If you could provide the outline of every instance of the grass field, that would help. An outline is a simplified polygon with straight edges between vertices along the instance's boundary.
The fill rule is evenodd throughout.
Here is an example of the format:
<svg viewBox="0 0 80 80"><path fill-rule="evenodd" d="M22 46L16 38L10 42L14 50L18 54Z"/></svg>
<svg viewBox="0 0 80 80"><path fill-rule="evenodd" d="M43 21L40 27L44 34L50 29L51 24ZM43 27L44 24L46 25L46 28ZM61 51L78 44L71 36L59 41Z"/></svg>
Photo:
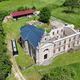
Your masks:
<svg viewBox="0 0 80 80"><path fill-rule="evenodd" d="M67 14L62 11L66 8L62 7L58 7L66 0L23 0L25 1L19 0L9 0L7 1L0 2L0 10L4 10L9 11L9 10L13 11L17 9L18 7L22 6L26 6L30 8L33 6L36 6L37 9L41 9L42 7L46 6L50 8L52 13L52 16L54 16L68 22L73 24L77 27L75 28L80 28L80 21L79 23L80 19L80 11L79 9L79 13L69 13ZM77 10L76 8L75 10Z"/></svg>
<svg viewBox="0 0 80 80"><path fill-rule="evenodd" d="M45 6L46 6L50 8L52 12L52 16L54 16L63 20L69 23L73 23L76 27L76 28L80 28L80 14L78 13L79 14L74 14L70 13L70 14L63 13L63 10L66 8L62 7L54 7L57 5L59 6L60 5L65 1L63 0L23 0L25 1L21 0L7 0L9 1L0 2L0 10L4 10L8 11L9 10L13 11L17 9L18 7L22 6L26 6L31 8L32 6L36 6L38 10L39 9ZM66 53L56 57L53 61L53 63L48 66L34 66L24 70L21 70L21 71L25 77L26 78L27 76L28 80L40 80L42 75L43 74L48 71L50 71L48 70L54 67L68 65L72 67L76 70L77 74L77 76L76 80L80 80L80 76L79 78L80 74L80 51L75 51L77 52L70 53ZM26 18L21 18L17 21L10 21L5 24L3 24L4 29L6 34L6 40L7 42L14 38L15 39L17 40L19 38L20 34L20 27L26 24L29 20ZM19 56L16 57L16 59L18 66L19 66L23 68L24 67L26 67L33 63L32 58L30 56L26 55L26 54L20 46L21 45L17 44L19 52ZM6 79L8 80L15 80L14 76L12 73L11 76Z"/></svg>
<svg viewBox="0 0 80 80"><path fill-rule="evenodd" d="M58 8L57 8L52 11L52 15L64 21L75 25L76 28L80 28L80 13L65 13L62 11L66 9L64 7L60 7Z"/></svg>
<svg viewBox="0 0 80 80"><path fill-rule="evenodd" d="M23 71L22 72L24 75L25 77L26 75L29 80L40 80L43 74L46 74L44 73L49 72L49 70L55 68L55 67L64 66L69 66L73 68L76 72L77 73L76 78L76 80L80 80L80 76L79 78L80 74L80 71L79 73L80 69L80 51L76 51L72 53L66 53L56 57L55 59L54 57L52 64L51 64L47 66L35 66L30 68Z"/></svg>
<svg viewBox="0 0 80 80"><path fill-rule="evenodd" d="M45 74L45 72L50 71L48 70L54 67L62 66L67 65L78 63L77 65L80 65L79 63L80 61L80 51L75 51L77 52L70 53L66 53L56 57L53 61L53 63L48 66L33 66L27 69L23 70L21 70L21 71L25 77L26 78L27 76L28 80L40 80L43 74ZM7 36L6 37L7 41L13 39L13 38L18 39L18 38L20 35L20 27L26 24L28 21L26 18L21 18L17 21L11 21L5 24L3 24L4 29ZM19 54L20 55L16 57L16 59L18 66L23 67L21 68L26 67L32 64L33 62L33 61L30 56L26 55L26 54L20 46L18 43L17 47L18 45ZM9 80L13 79L15 78L11 78L11 76ZM78 78L77 80L79 80Z"/></svg>
<svg viewBox="0 0 80 80"><path fill-rule="evenodd" d="M19 7L22 6L27 6L31 8L33 6L37 6L35 7L40 8L50 4L55 4L59 5L65 0L59 0L61 1L55 0L49 0L51 1L47 0L23 0L25 1L19 0L9 0L7 1L3 2L5 1L1 2L0 3L0 10L14 10Z"/></svg>

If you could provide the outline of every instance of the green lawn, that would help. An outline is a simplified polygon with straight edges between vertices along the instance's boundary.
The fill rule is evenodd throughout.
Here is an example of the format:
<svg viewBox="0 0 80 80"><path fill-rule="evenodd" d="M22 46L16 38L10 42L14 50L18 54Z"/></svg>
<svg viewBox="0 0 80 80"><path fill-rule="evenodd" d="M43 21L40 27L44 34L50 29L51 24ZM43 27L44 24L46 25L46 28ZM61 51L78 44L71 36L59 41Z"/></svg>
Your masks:
<svg viewBox="0 0 80 80"><path fill-rule="evenodd" d="M69 65L72 64L79 63L80 61L80 51L75 51L77 52L70 53L66 53L59 56L58 56L54 59L53 60L52 64L51 64L47 66L33 66L27 69L23 70L21 70L21 71L25 77L26 78L27 76L28 80L40 80L43 74L45 74L45 72L49 71L49 69L59 66ZM20 27L26 24L28 21L26 18L21 18L17 21L11 21L5 24L3 24L4 29L7 36L6 37L6 41L8 41L14 38L17 39L18 39L18 38L20 35ZM32 58L23 51L23 50L17 42L17 44L19 52L19 56L16 57L16 59L18 66L22 67L20 68L26 67L32 64L33 62Z"/></svg>
<svg viewBox="0 0 80 80"><path fill-rule="evenodd" d="M79 63L80 61L80 51L75 51L72 53L65 53L58 56L54 58L52 64L51 64L47 66L37 66L34 68L41 70L44 74L45 71L50 69L51 68L61 66L68 65L76 63Z"/></svg>
<svg viewBox="0 0 80 80"><path fill-rule="evenodd" d="M59 67L59 66L70 66L73 67L76 70L76 72L78 74L78 76L76 76L77 78L76 80L79 80L80 78L79 78L80 72L79 71L80 71L80 69L79 68L80 68L80 51L76 51L72 53L65 53L54 58L52 64L48 65L48 66L34 66L28 69L26 69L26 70L22 71L23 74L24 74L25 78L27 76L27 77L29 80L40 80L43 74L45 74L46 72L49 72L49 70L56 67ZM77 64L77 67L76 67L76 64ZM78 69L77 67L79 67ZM79 70L79 71L78 70Z"/></svg>
<svg viewBox="0 0 80 80"><path fill-rule="evenodd" d="M24 51L20 45L18 43L17 45L19 52L19 54L16 58L17 64L22 68L27 67L33 64L34 62L32 58L33 57L31 57L26 53Z"/></svg>

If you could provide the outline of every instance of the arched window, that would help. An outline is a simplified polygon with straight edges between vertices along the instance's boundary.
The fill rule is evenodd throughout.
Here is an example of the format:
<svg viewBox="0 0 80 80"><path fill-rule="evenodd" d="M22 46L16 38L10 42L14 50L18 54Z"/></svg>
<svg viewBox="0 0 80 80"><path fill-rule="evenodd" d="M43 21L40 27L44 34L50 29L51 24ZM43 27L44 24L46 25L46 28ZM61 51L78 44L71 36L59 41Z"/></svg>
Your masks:
<svg viewBox="0 0 80 80"><path fill-rule="evenodd" d="M45 49L44 52L48 50L50 49Z"/></svg>

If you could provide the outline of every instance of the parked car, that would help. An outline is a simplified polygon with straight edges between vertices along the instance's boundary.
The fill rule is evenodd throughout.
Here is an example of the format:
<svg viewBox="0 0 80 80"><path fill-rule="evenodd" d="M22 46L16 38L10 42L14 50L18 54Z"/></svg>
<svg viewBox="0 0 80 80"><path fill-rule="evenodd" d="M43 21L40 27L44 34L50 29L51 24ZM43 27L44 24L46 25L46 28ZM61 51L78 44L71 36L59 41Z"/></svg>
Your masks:
<svg viewBox="0 0 80 80"><path fill-rule="evenodd" d="M18 51L16 41L14 38L13 40L11 40L12 47L13 55L18 55Z"/></svg>

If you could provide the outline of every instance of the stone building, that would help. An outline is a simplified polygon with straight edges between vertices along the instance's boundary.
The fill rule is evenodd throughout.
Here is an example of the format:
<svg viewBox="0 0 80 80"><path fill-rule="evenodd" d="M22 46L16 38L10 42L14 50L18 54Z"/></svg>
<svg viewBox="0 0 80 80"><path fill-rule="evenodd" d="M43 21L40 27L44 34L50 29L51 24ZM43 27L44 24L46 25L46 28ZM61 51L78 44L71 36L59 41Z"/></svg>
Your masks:
<svg viewBox="0 0 80 80"><path fill-rule="evenodd" d="M28 25L21 28L21 36L20 38L22 46L26 52L27 53L32 56L35 62L35 63L40 65L43 64L44 66L44 63L49 61L51 59L57 56L58 55L59 55L70 50L75 48L75 47L80 45L80 32L78 32L73 28L69 25L66 25L66 26L55 29L53 29L49 32L51 33L47 33L43 30L39 29L34 26L30 25Z"/></svg>

